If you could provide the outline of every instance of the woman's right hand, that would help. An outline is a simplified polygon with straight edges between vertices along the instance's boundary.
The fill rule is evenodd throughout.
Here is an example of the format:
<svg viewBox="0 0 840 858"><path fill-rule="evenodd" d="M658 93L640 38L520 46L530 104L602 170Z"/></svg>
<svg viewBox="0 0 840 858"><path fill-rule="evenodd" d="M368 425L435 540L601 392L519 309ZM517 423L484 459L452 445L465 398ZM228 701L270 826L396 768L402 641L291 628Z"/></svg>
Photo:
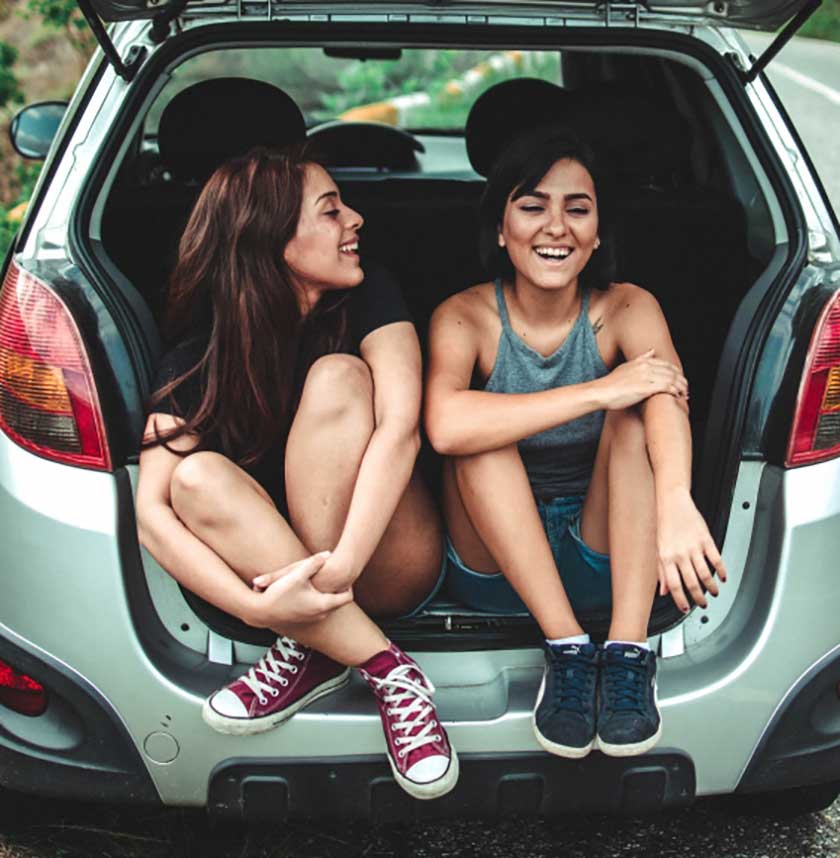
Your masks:
<svg viewBox="0 0 840 858"><path fill-rule="evenodd" d="M313 586L312 578L321 570L330 552L321 552L259 577L265 587L255 586L254 613L253 625L268 628L280 627L284 624L295 624L315 622L323 619L335 609L352 601L353 595L351 589L338 593L323 593Z"/></svg>
<svg viewBox="0 0 840 858"><path fill-rule="evenodd" d="M654 349L650 349L643 354L618 366L606 376L596 381L601 399L601 408L608 410L616 410L628 408L656 394L666 393L679 398L688 398L688 382L678 367L664 360L656 358Z"/></svg>

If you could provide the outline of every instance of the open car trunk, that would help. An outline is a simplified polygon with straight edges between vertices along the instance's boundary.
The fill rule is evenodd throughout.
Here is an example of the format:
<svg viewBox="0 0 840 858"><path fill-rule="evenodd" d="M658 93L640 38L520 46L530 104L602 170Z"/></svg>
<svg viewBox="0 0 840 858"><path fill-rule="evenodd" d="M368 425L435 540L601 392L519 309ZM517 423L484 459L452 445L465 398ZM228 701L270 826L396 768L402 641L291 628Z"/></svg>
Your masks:
<svg viewBox="0 0 840 858"><path fill-rule="evenodd" d="M695 476L704 468L703 452L729 440L710 436L707 421L724 344L738 306L771 262L778 234L766 188L711 88L690 66L664 56L634 54L615 51L562 51L562 86L573 95L567 120L594 147L612 180L601 206L610 211L619 280L633 281L653 293L661 304L690 383ZM336 156L334 175L348 204L364 214L363 254L387 265L401 283L424 346L429 317L436 306L454 292L485 279L477 254L477 210L485 180L464 160L463 169L427 170L422 163L410 168L359 167L360 153L346 153L348 167ZM123 164L108 195L102 219L102 244L111 261L141 293L159 319L163 305L165 284L179 235L199 188L171 177L146 139ZM448 600L444 590L427 611L412 619L386 623L387 632L395 641L464 648L520 645L537 641L539 631L529 617L500 617L469 610ZM192 608L215 633L249 643L271 642L272 635L253 630L185 593ZM682 617L668 598L655 603L650 631L662 631ZM424 444L420 462L429 483L439 489L440 459ZM463 146L459 139L416 131L430 153L439 145ZM607 615L580 618L597 637L606 633ZM138 242L136 224L143 219L144 239Z"/></svg>

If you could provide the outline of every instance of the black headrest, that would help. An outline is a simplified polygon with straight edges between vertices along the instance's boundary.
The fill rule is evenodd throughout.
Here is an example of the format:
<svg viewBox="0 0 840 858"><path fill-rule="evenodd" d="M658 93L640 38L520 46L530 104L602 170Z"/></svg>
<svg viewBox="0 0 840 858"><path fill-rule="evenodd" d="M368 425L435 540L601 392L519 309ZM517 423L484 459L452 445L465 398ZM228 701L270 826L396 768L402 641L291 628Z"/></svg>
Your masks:
<svg viewBox="0 0 840 858"><path fill-rule="evenodd" d="M200 82L182 91L171 100L161 116L158 132L158 142L161 159L179 181L204 180L222 163L232 157L243 154L255 145L279 147L304 140L306 135L304 118L295 102L282 90L265 82L241 78L219 78Z"/></svg>
<svg viewBox="0 0 840 858"><path fill-rule="evenodd" d="M625 185L671 186L678 182L690 160L691 132L689 126L673 105L654 93L644 91L637 86L611 83L589 87L576 91L571 127L593 147L603 167L608 167L615 181Z"/></svg>
<svg viewBox="0 0 840 858"><path fill-rule="evenodd" d="M571 96L560 87L545 80L530 78L518 78L499 83L491 87L478 98L471 109L466 122L465 133L467 152L474 170L482 176L488 175L498 155L514 137L543 125L560 122L567 118Z"/></svg>

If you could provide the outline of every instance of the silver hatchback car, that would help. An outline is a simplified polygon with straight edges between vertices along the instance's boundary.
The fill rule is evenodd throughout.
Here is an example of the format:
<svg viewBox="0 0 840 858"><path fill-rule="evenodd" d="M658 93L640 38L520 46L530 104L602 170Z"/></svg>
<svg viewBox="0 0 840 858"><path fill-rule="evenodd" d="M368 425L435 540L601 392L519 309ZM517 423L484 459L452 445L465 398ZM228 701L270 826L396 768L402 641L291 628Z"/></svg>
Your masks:
<svg viewBox="0 0 840 858"><path fill-rule="evenodd" d="M29 210L5 265L0 307L0 512L4 554L0 582L0 786L47 795L196 806L245 818L338 815L390 821L414 816L657 809L716 794L773 794L787 810L825 807L840 789L840 230L806 153L762 69L815 5L798 0L574 0L363 0L78 0L101 44L69 105L33 104L16 117L11 131L18 151L47 159ZM611 164L619 272L658 296L692 385L696 500L722 550L731 580L709 607L684 616L664 599L654 606L649 634L660 656L659 690L665 730L659 748L641 758L560 760L539 750L529 721L543 661L533 620L471 611L441 595L420 616L387 625L388 635L414 654L438 688L438 708L463 762L460 783L451 794L422 806L397 788L382 752L378 714L356 683L297 715L279 730L245 738L214 733L200 719L203 698L260 657L269 638L189 596L138 546L133 499L145 402L155 371L164 288L178 238L207 166L255 143L283 144L282 102L297 102L349 204L365 213L365 246L398 275L421 332L438 302L479 278L475 214L485 179L487 142L501 123L545 117L546 104L515 98L478 117L470 108L504 82L522 78L549 80L563 95L550 109L574 125ZM792 18L763 58L752 57L734 28L777 29ZM606 616L584 617L594 635L605 633ZM423 465L434 483L437 461L427 450Z"/></svg>

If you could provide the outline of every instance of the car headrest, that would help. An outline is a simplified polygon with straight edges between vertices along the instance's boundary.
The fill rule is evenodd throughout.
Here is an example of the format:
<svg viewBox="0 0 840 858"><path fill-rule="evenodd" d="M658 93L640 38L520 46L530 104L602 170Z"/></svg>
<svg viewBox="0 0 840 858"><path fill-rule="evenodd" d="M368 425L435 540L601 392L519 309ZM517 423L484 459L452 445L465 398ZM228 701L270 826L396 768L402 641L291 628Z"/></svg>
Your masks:
<svg viewBox="0 0 840 858"><path fill-rule="evenodd" d="M468 157L475 171L484 177L489 174L498 155L513 138L540 126L564 121L568 117L571 95L557 85L544 80L532 78L518 78L499 83L486 90L474 103L468 116L465 128L465 135Z"/></svg>
<svg viewBox="0 0 840 858"><path fill-rule="evenodd" d="M158 142L161 159L179 182L204 181L222 163L232 157L243 154L257 144L276 148L304 140L306 136L305 122L300 109L285 92L268 83L242 78L218 78L200 82L178 93L165 108L159 123Z"/></svg>
<svg viewBox="0 0 840 858"><path fill-rule="evenodd" d="M608 168L613 180L624 186L671 187L677 184L690 163L691 131L688 124L672 105L652 93L645 93L638 88L614 83L588 87L575 91L570 126L593 147L602 166Z"/></svg>

